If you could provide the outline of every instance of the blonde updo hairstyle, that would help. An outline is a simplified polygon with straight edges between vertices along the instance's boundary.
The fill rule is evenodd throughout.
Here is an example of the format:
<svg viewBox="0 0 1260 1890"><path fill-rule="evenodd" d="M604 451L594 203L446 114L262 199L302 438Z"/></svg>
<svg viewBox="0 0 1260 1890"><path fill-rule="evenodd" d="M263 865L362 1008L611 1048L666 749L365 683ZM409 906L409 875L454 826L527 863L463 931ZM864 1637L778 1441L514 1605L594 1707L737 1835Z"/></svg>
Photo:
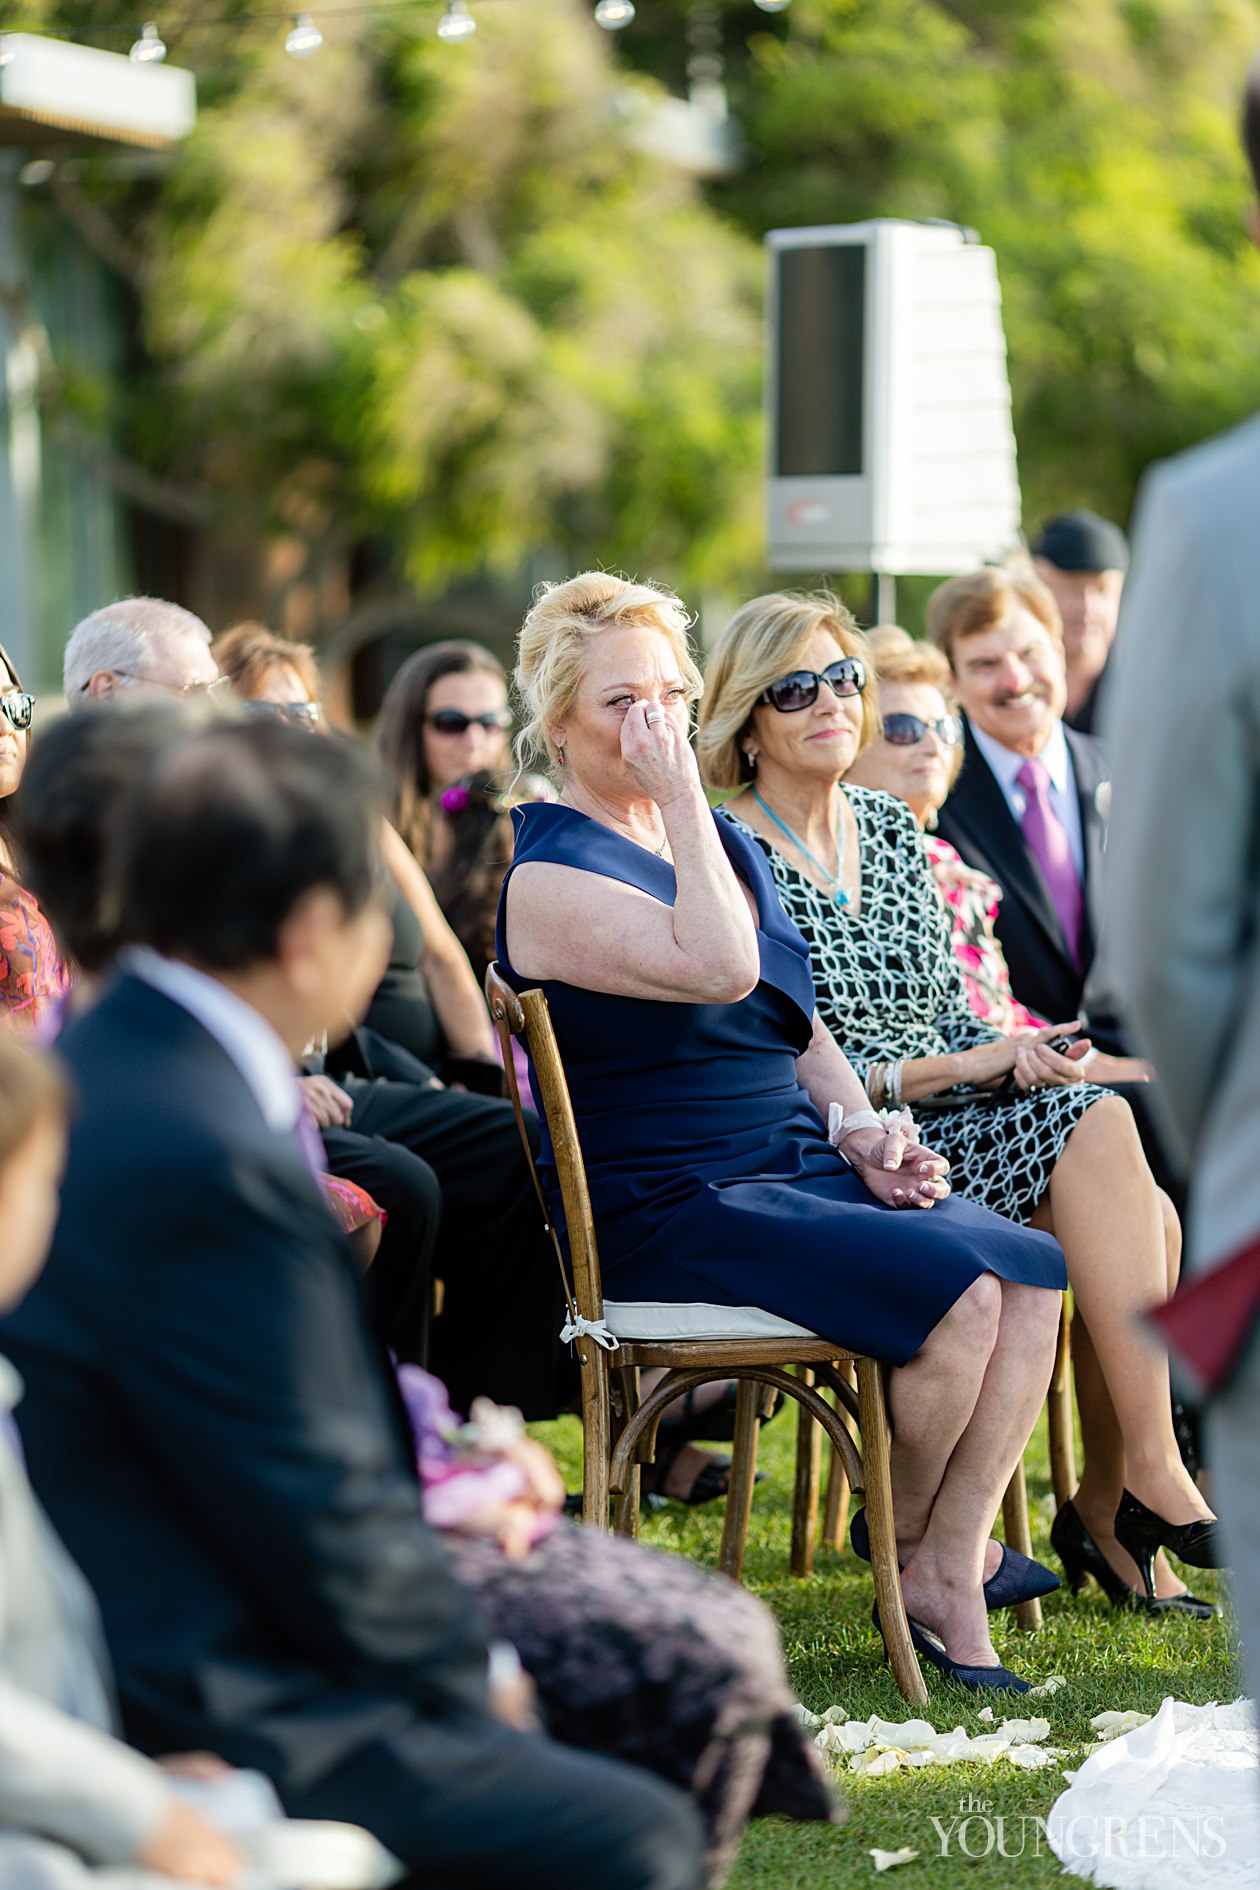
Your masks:
<svg viewBox="0 0 1260 1890"><path fill-rule="evenodd" d="M550 727L564 720L574 701L586 667L591 639L607 631L641 626L658 630L668 641L679 665L679 674L694 699L700 696L705 685L691 652L689 639L690 617L678 597L661 587L599 572L586 572L563 582L540 587L520 631L513 681L520 711L520 729L514 746L520 769L539 766L563 781L561 756L549 733Z"/></svg>
<svg viewBox="0 0 1260 1890"><path fill-rule="evenodd" d="M714 789L735 790L752 780L755 774L742 744L760 697L773 682L803 665L802 653L819 629L831 635L843 655L859 658L872 668L864 637L848 609L829 591L809 593L779 593L760 596L742 607L725 626L708 657L706 695L701 706L697 744L701 773ZM862 703L858 754L876 737L880 725L875 691L869 679Z"/></svg>
<svg viewBox="0 0 1260 1890"><path fill-rule="evenodd" d="M866 634L866 642L874 667L874 673L878 684L926 685L937 689L944 699L949 714L957 714L957 706L951 685L952 671L944 652L935 645L912 637L902 628L892 624L877 626ZM952 752L949 779L950 789L955 784L964 760L964 748L960 744Z"/></svg>

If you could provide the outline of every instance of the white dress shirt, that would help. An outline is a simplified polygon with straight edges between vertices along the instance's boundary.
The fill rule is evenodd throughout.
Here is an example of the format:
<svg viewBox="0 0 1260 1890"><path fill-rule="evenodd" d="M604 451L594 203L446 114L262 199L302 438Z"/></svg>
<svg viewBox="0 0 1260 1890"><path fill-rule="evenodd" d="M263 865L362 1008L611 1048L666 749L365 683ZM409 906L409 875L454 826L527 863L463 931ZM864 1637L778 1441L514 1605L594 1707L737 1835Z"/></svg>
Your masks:
<svg viewBox="0 0 1260 1890"><path fill-rule="evenodd" d="M302 1105L293 1057L273 1027L249 1004L211 976L183 962L167 958L148 947L138 945L120 954L120 968L157 990L197 1019L226 1052L253 1094L268 1126L280 1133L290 1134L296 1130Z"/></svg>
<svg viewBox="0 0 1260 1890"><path fill-rule="evenodd" d="M1056 720L1049 738L1037 758L1046 769L1049 776L1048 799L1066 832L1078 880L1084 885L1084 842L1077 789L1070 753L1061 722ZM1016 778L1028 758L998 742L971 722L970 727L978 748L994 774L1017 824L1022 827L1028 797Z"/></svg>

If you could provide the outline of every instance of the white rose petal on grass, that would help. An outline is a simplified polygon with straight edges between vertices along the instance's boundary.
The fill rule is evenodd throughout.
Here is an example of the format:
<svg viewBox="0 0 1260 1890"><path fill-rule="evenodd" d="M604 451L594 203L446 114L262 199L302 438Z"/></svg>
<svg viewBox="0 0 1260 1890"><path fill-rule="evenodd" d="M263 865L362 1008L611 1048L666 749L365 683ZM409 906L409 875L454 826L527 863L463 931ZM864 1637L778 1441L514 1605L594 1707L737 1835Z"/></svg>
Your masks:
<svg viewBox="0 0 1260 1890"><path fill-rule="evenodd" d="M1066 1687L1067 1683L1066 1679L1062 1676L1053 1675L1048 1677L1042 1682L1031 1687L1026 1697L1031 1698L1047 1697Z"/></svg>
<svg viewBox="0 0 1260 1890"><path fill-rule="evenodd" d="M876 1746L889 1745L905 1751L920 1746L931 1746L939 1736L931 1723L921 1719L912 1719L905 1722L888 1722L874 1716L866 1723L872 1741Z"/></svg>
<svg viewBox="0 0 1260 1890"><path fill-rule="evenodd" d="M1006 1755L1010 1763L1021 1769L1032 1770L1040 1769L1057 1764L1064 1754L1054 1749L1030 1744L1014 1745Z"/></svg>
<svg viewBox="0 0 1260 1890"><path fill-rule="evenodd" d="M892 1748L879 1751L870 1749L852 1755L849 1761L849 1770L859 1776L870 1777L889 1775L899 1769L904 1755Z"/></svg>
<svg viewBox="0 0 1260 1890"><path fill-rule="evenodd" d="M992 1723L994 1720L994 1712L992 1706L986 1706L979 1711L977 1717L981 1722Z"/></svg>
<svg viewBox="0 0 1260 1890"><path fill-rule="evenodd" d="M1105 1744L1136 1729L1150 1720L1151 1715L1137 1710L1122 1711L1107 1711L1094 1716L1090 1722L1091 1726L1099 1735L1098 1744Z"/></svg>
<svg viewBox="0 0 1260 1890"><path fill-rule="evenodd" d="M909 1862L918 1857L919 1853L916 1849L904 1848L896 1851L889 1851L874 1849L868 1853L872 1860L876 1872L882 1872Z"/></svg>
<svg viewBox="0 0 1260 1890"><path fill-rule="evenodd" d="M1039 1743L1048 1736L1050 1729L1050 1722L1043 1718L1034 1718L1029 1720L1019 1719L1002 1719L998 1730L1014 1744Z"/></svg>
<svg viewBox="0 0 1260 1890"><path fill-rule="evenodd" d="M823 1723L820 1717L814 1714L798 1703L794 1709L794 1713L802 1727L809 1732L817 1732Z"/></svg>

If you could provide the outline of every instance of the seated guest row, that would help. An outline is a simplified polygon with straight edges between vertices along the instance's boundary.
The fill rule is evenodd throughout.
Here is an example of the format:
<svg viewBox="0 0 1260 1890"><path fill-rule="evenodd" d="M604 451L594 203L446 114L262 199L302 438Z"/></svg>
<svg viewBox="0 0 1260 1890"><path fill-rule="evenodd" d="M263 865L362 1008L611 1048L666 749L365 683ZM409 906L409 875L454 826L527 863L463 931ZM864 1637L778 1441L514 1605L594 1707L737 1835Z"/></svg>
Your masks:
<svg viewBox="0 0 1260 1890"><path fill-rule="evenodd" d="M1021 1686L994 1658L985 1609L1017 1598L985 1533L1044 1391L1063 1265L1053 1241L948 1196L944 1162L903 1133L871 1121L860 1084L815 1011L808 950L775 892L782 847L754 823L707 815L688 741L688 697L695 686L680 609L666 594L590 577L541 598L522 635L520 675L534 738L557 766L561 804L529 806L501 917L501 957L509 971L519 950L519 889L536 869L562 875L539 904L550 915L576 900L560 947L596 950L604 991L588 966L517 966L526 975L546 975L595 1179L604 1260L633 1330L633 1299L755 1305L889 1360L895 1423L894 1488L907 1594L920 1653L974 1686ZM795 674L802 650L784 647L784 662L744 706L735 746L799 717L835 729L857 725L828 662ZM1156 1425L1130 1455L1138 1518L1166 1519L1186 1560L1213 1555L1208 1512L1188 1478L1176 1483ZM740 1806L728 1797L710 1820L710 1874L757 1797ZM1055 1067L987 1037L964 1048L1002 1054L1035 1086ZM126 901L131 937L154 939L137 884ZM836 1135L853 1174L837 1163L819 1104L847 1111ZM209 873L214 886L236 886L239 844ZM664 1280L655 1241L666 1228L678 1277ZM298 737L327 772L343 748ZM830 890L875 894L876 871L844 889L838 859ZM362 1009L346 980L328 1023ZM1053 1586L1048 1572L1024 1564L1024 1594ZM789 793L777 819L810 844ZM1092 1094L1066 1140L1112 1099ZM165 958L199 964L186 932ZM577 857L548 858L548 845L569 832ZM179 990L149 964L149 980L179 1005ZM556 933L543 923L530 947L553 952ZM775 810L775 785L762 773L758 800ZM901 1084L916 1056L864 1058L900 1066ZM188 1411L209 1393L194 1374ZM615 1087L616 1112L603 1109L601 1085ZM603 1120L619 1128L604 1154ZM106 999L75 1028L90 1030Z"/></svg>

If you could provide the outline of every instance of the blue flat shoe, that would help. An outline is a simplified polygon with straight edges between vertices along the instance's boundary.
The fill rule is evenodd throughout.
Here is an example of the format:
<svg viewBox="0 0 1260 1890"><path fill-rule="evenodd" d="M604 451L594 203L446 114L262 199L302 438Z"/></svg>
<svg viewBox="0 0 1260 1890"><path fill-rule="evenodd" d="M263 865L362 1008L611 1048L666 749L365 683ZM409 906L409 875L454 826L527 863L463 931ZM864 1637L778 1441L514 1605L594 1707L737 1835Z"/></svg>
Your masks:
<svg viewBox="0 0 1260 1890"><path fill-rule="evenodd" d="M996 1571L984 1584L983 1591L987 1611L991 1612L1048 1595L1061 1586L1060 1578L1045 1566L1002 1545L1002 1558ZM850 1526L850 1542L855 1554L866 1563L871 1561L869 1531L866 1510L864 1506L854 1514Z"/></svg>
<svg viewBox="0 0 1260 1890"><path fill-rule="evenodd" d="M916 1653L949 1680L974 1692L1005 1691L1021 1694L1030 1691L1030 1684L1000 1664L980 1667L955 1663L949 1658L939 1637L912 1617L906 1616L911 1640ZM877 1602L873 1606L872 1617L875 1628L884 1638Z"/></svg>

